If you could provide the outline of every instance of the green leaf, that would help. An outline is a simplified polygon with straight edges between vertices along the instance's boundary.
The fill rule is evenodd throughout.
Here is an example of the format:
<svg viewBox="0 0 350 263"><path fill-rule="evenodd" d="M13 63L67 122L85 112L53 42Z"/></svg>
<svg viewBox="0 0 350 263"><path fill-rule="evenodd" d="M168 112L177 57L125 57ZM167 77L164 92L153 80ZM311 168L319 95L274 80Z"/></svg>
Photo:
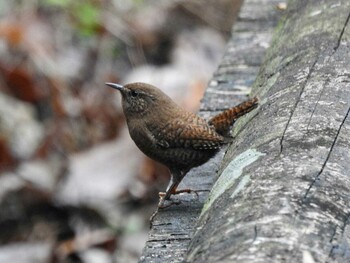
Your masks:
<svg viewBox="0 0 350 263"><path fill-rule="evenodd" d="M85 4L79 4L75 6L75 10L74 14L76 18L79 25L79 28L82 34L87 35L92 35L96 32L95 31L99 24L100 13L100 9L96 6L92 4L88 3L83 3Z"/></svg>

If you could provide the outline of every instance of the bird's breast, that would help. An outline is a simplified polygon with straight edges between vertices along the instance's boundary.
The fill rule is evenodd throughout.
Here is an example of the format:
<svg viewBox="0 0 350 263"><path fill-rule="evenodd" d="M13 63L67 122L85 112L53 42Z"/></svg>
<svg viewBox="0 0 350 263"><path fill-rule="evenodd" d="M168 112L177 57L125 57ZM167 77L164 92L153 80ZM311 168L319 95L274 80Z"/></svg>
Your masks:
<svg viewBox="0 0 350 263"><path fill-rule="evenodd" d="M154 137L151 133L147 128L147 127L142 121L138 122L128 121L128 125L129 133L132 139L140 150L145 154L152 158L150 155L155 152L156 142Z"/></svg>

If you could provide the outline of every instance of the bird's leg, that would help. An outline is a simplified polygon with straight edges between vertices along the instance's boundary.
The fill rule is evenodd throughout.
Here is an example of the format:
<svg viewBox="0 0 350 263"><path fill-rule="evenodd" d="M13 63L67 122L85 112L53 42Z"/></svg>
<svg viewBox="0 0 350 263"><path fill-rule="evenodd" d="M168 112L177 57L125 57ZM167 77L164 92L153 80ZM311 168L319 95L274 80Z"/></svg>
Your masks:
<svg viewBox="0 0 350 263"><path fill-rule="evenodd" d="M195 190L187 189L177 190L177 188L184 176L186 175L187 171L185 172L178 172L176 171L171 173L171 177L170 181L166 190L166 192L161 192L159 193L160 201L158 205L159 208L165 208L170 206L174 204L179 204L178 200L175 203L175 201L167 205L164 204L165 201L170 199L170 196L173 195L183 193L195 193L198 198L198 194Z"/></svg>
<svg viewBox="0 0 350 263"><path fill-rule="evenodd" d="M170 197L174 191L176 191L177 186L178 186L181 181L182 178L171 173L171 177L170 181L166 190L166 192L160 192L159 194L160 200L158 206L158 208L166 208L174 204L175 203L171 202L170 203L165 205L164 203L165 201L170 199Z"/></svg>
<svg viewBox="0 0 350 263"><path fill-rule="evenodd" d="M177 188L177 187L181 181L182 177L180 180L179 177L174 177L176 176L171 175L171 178L165 193L163 192L162 192L159 194L161 198L165 200L169 200L171 195L175 193Z"/></svg>
<svg viewBox="0 0 350 263"><path fill-rule="evenodd" d="M153 222L153 221L159 210L159 209L163 209L169 207L173 205L178 205L182 202L178 201L169 201L171 194L172 195L183 193L195 193L198 198L198 194L195 190L187 189L177 190L177 188L181 181L188 171L175 171L171 170L171 176L170 181L166 190L166 192L160 192L159 195L160 199L157 210L154 212L150 218L150 225L152 228ZM168 201L167 203L164 202Z"/></svg>
<svg viewBox="0 0 350 263"><path fill-rule="evenodd" d="M171 176L170 181L168 185L165 194L164 192L160 192L159 195L162 199L167 200L169 200L171 195L174 194L176 194L177 191L176 190L178 186L182 180L184 176L185 176L187 171L180 171L171 169L170 172L171 172Z"/></svg>

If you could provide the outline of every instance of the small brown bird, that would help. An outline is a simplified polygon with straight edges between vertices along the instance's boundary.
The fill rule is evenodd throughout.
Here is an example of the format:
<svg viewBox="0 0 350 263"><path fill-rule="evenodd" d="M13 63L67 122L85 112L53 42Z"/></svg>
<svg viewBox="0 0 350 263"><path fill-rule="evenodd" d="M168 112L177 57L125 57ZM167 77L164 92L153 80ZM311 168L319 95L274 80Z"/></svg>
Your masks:
<svg viewBox="0 0 350 263"><path fill-rule="evenodd" d="M159 89L151 85L143 83L134 83L123 85L112 83L105 84L120 91L122 96L122 105L129 131L131 137L138 147L144 154L168 167L171 173L171 178L165 193L160 193L161 198L158 207L163 208L168 206L164 206L164 201L169 199L171 195L186 192L191 192L191 189L177 190L178 185L189 170L206 162L211 158L219 151L220 147L232 141L232 138L224 136L236 119L254 109L258 105L258 100L256 97L244 102L237 106L224 111L212 118L208 121L194 114L183 109L179 106L169 97Z"/></svg>

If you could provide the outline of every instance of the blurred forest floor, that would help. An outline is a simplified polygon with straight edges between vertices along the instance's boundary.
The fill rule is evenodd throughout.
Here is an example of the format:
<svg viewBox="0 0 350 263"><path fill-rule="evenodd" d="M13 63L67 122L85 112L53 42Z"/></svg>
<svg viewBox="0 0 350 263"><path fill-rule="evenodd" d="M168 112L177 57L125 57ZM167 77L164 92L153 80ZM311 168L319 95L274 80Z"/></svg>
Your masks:
<svg viewBox="0 0 350 263"><path fill-rule="evenodd" d="M192 111L196 111L207 83L222 57L232 25L242 0L207 0L180 0L176 1L154 0L0 0L0 262L41 262L45 263L62 262L137 262L147 237L149 218L157 204L159 191L164 189L168 181L168 170L143 156L129 138L122 112L119 94L105 86L104 82L126 83L140 81L155 84L181 105Z"/></svg>

